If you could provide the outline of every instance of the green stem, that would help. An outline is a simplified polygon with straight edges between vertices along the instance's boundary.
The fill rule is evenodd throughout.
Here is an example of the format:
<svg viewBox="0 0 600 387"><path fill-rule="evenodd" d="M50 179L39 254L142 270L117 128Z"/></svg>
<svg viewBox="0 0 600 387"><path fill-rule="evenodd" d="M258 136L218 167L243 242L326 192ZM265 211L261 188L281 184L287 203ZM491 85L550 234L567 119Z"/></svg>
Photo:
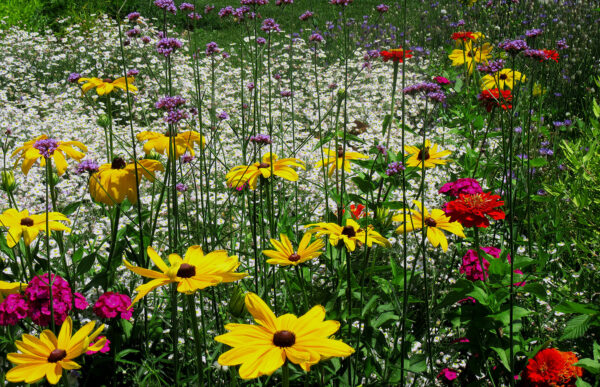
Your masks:
<svg viewBox="0 0 600 387"><path fill-rule="evenodd" d="M289 387L289 366L287 361L285 361L282 370L283 375L282 380L282 386L285 387Z"/></svg>
<svg viewBox="0 0 600 387"><path fill-rule="evenodd" d="M194 338L195 352L196 359L197 363L199 381L199 385L204 385L204 368L202 358L202 354L200 342L200 337L198 325L198 320L196 314L194 298L195 300L195 294L187 295L188 308L188 312L190 315L192 322L192 329ZM202 329L204 330L204 325L202 325Z"/></svg>

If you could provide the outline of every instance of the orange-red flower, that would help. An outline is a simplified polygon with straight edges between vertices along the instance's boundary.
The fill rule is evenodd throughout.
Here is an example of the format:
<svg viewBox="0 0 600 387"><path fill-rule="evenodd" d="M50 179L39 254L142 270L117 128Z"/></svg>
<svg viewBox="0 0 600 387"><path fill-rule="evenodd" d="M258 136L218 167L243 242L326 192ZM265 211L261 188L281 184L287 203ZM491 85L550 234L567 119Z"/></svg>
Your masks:
<svg viewBox="0 0 600 387"><path fill-rule="evenodd" d="M465 41L468 39L475 40L475 36L474 36L473 32L468 31L465 31L461 32L453 33L451 37L454 40L460 40L458 39Z"/></svg>
<svg viewBox="0 0 600 387"><path fill-rule="evenodd" d="M501 107L505 110L512 109L512 94L510 89L502 90L496 89L488 89L484 90L478 95L478 99L486 109L490 113L494 107Z"/></svg>
<svg viewBox="0 0 600 387"><path fill-rule="evenodd" d="M546 60L554 60L558 64L559 54L558 52L554 50L550 50L544 49L543 51L546 55Z"/></svg>
<svg viewBox="0 0 600 387"><path fill-rule="evenodd" d="M528 365L521 375L522 379L526 382L528 386L538 387L557 386L568 387L575 386L575 382L578 377L582 376L583 372L582 368L572 365L579 361L575 354L571 352L562 352L553 348L547 348L538 352L533 359L529 359Z"/></svg>
<svg viewBox="0 0 600 387"><path fill-rule="evenodd" d="M444 209L446 215L450 217L451 221L457 221L465 227L478 227L487 228L490 223L486 216L489 216L495 220L504 219L505 215L504 211L496 208L504 204L499 195L495 195L488 193L478 193L476 194L460 194L459 198L453 201L447 203Z"/></svg>
<svg viewBox="0 0 600 387"><path fill-rule="evenodd" d="M395 49L391 49L388 51L385 50L380 52L381 57L383 57L383 61L386 62L389 60L391 60L395 62L403 62L404 59L412 57L412 53L411 55L412 50L405 50L402 48L399 48Z"/></svg>

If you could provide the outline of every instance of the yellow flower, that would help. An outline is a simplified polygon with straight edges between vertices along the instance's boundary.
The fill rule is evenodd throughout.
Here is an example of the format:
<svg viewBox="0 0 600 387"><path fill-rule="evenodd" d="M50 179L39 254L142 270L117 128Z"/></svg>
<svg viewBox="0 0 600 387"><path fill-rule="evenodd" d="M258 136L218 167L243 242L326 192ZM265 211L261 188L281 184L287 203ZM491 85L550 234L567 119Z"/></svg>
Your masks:
<svg viewBox="0 0 600 387"><path fill-rule="evenodd" d="M526 79L525 75L521 74L520 72L505 68L499 71L492 75L492 74L485 75L481 80L482 84L482 89L485 90L497 89L504 90L505 86L513 90L515 80L516 81L524 82Z"/></svg>
<svg viewBox="0 0 600 387"><path fill-rule="evenodd" d="M547 93L547 89L545 87L543 88L539 83L535 83L533 87L532 94L533 96L537 97L543 95Z"/></svg>
<svg viewBox="0 0 600 387"><path fill-rule="evenodd" d="M134 79L133 77L127 77L127 86L126 83L125 77L120 77L115 80L107 79L102 79L94 77L90 78L81 78L77 81L80 83L85 82L82 86L82 92L83 94L87 93L90 89L96 88L96 93L100 96L106 95L112 92L115 87L126 91L128 86L130 92L136 92L138 89L133 85Z"/></svg>
<svg viewBox="0 0 600 387"><path fill-rule="evenodd" d="M27 209L19 212L15 209L9 209L0 215L0 225L9 229L6 238L8 248L14 247L22 237L26 245L29 246L33 240L37 238L40 232L46 232L46 213L37 215L30 215ZM59 222L60 221L71 222L66 216L58 212L48 212L48 224L49 230L62 231L71 232L70 228Z"/></svg>
<svg viewBox="0 0 600 387"><path fill-rule="evenodd" d="M449 57L452 61L452 66L461 66L466 64L470 75L473 71L474 63L487 63L491 53L492 47L489 43L485 43L479 47L473 47L472 41L466 41L464 44L464 50L458 49L453 50Z"/></svg>
<svg viewBox="0 0 600 387"><path fill-rule="evenodd" d="M65 156L78 160L82 159L85 155L81 152L73 148L73 146L77 147L86 153L87 147L80 142L76 141L60 141L49 139L47 135L41 135L30 141L26 142L12 153L12 158L20 153L15 165L22 159L23 161L21 167L22 171L26 176L36 160L40 159L40 166L45 167L46 163L46 157L51 158L54 162L57 172L59 176L63 175L68 167Z"/></svg>
<svg viewBox="0 0 600 387"><path fill-rule="evenodd" d="M247 183L253 191L256 187L258 178L262 176L263 178L268 179L271 175L271 169L274 175L290 181L298 181L298 175L292 167L299 167L305 170L304 162L296 158L289 158L279 159L276 154L267 153L262 158L262 162L257 162L249 166L243 165L237 166L231 169L226 175L227 183L231 188L238 188L243 186Z"/></svg>
<svg viewBox="0 0 600 387"><path fill-rule="evenodd" d="M420 201L412 201L418 209L419 208L422 210L410 210L411 214L406 213L406 219L407 223L398 227L396 233L405 233L423 228L423 222L427 230L427 237L430 243L436 248L440 244L445 253L448 248L448 244L445 234L440 230L445 230L464 238L463 227L459 222L451 222L449 217L440 209L434 209L430 214ZM392 220L404 222L405 213L396 215Z"/></svg>
<svg viewBox="0 0 600 387"><path fill-rule="evenodd" d="M391 243L377 232L373 230L372 226L368 226L366 230L362 229L358 223L353 220L348 218L346 221L346 226L341 226L335 223L319 223L306 225L305 228L314 228L310 230L310 233L316 232L316 236L329 235L329 241L332 246L337 246L340 240L343 241L348 251L355 251L356 245L361 246L366 241L367 247L372 247L373 242L382 246L389 247Z"/></svg>
<svg viewBox="0 0 600 387"><path fill-rule="evenodd" d="M299 365L306 371L310 371L310 367L320 361L333 357L346 357L354 353L354 349L341 341L329 338L333 334L338 331L340 326L339 322L331 320L325 320L325 309L319 305L314 307L302 316L298 317L292 314L287 314L277 317L261 298L253 293L248 293L245 298L246 307L255 320L260 325L242 324L228 324L224 327L230 332L216 337L215 341L225 344L233 348L221 355L218 359L219 364L226 366L232 366L241 365L239 372L241 379L252 379L264 375L270 375L282 366L286 360Z"/></svg>
<svg viewBox="0 0 600 387"><path fill-rule="evenodd" d="M100 167L98 171L91 176L89 180L89 188L91 196L96 202L103 203L107 205L120 204L127 198L132 204L137 202L137 195L135 169L135 163L128 164L121 158L115 158L111 164L105 164ZM144 177L152 182L154 178L154 172L165 170L159 161L145 159L137 161L138 167L137 168L139 179Z"/></svg>
<svg viewBox="0 0 600 387"><path fill-rule="evenodd" d="M451 161L443 158L451 154L451 151L445 150L438 150L438 144L432 144L429 140L425 140L425 149L418 148L417 146L405 146L405 153L410 156L406 163L406 166L422 168L422 162L424 161L425 168L433 168L437 165L444 165Z"/></svg>
<svg viewBox="0 0 600 387"><path fill-rule="evenodd" d="M228 256L226 251L218 250L205 255L199 245L189 247L183 259L177 254L170 254L168 258L170 266L166 265L162 259L152 247L148 247L147 252L149 257L161 271L155 271L134 266L124 259L125 266L135 273L148 278L153 278L149 282L136 287L138 293L132 303L134 304L152 290L170 283L177 283L177 290L182 293L191 294L198 290L224 282L234 282L246 277L249 273L238 273L234 272L240 265L237 256Z"/></svg>
<svg viewBox="0 0 600 387"><path fill-rule="evenodd" d="M58 337L50 330L44 330L39 338L26 334L22 335L22 341L16 340L15 344L20 353L9 353L6 359L17 365L6 373L6 380L12 383L23 383L32 384L41 380L45 377L50 384L58 384L64 370L78 369L82 367L72 360L89 350L99 351L105 344L107 338L101 338L91 346L89 345L100 333L104 328L103 324L93 332L96 322L89 322L72 336L72 319L68 316L61 327Z"/></svg>
<svg viewBox="0 0 600 387"><path fill-rule="evenodd" d="M28 284L26 283L18 283L20 282L11 283L3 281L0 281L0 303L4 300L7 295L19 293L23 291L27 288Z"/></svg>
<svg viewBox="0 0 600 387"><path fill-rule="evenodd" d="M161 154L165 154L170 155L170 149L169 145L171 137L167 134L163 134L150 131L143 131L136 136L139 142L147 141L144 145L143 149L146 154L148 154L153 150ZM176 135L173 139L177 158L187 152L194 156L194 144L201 144L202 149L204 147L206 142L205 138L195 131L185 131Z"/></svg>
<svg viewBox="0 0 600 387"><path fill-rule="evenodd" d="M318 240L309 245L311 238L311 233L306 233L303 237L298 247L298 251L294 251L292 244L285 234L280 235L281 242L274 239L269 240L276 250L263 250L262 253L271 259L267 260L267 263L272 264L277 264L283 266L293 265L294 266L319 256L323 253L320 250L324 247L324 243L322 240Z"/></svg>
<svg viewBox="0 0 600 387"><path fill-rule="evenodd" d="M356 152L343 152L343 149L339 149L336 151L331 150L327 148L323 148L324 153L327 155L326 158L316 163L316 168L323 167L329 165L329 169L328 174L330 178L336 169L341 169L343 165L343 167L346 172L351 172L351 161L359 159L367 159L369 156Z"/></svg>

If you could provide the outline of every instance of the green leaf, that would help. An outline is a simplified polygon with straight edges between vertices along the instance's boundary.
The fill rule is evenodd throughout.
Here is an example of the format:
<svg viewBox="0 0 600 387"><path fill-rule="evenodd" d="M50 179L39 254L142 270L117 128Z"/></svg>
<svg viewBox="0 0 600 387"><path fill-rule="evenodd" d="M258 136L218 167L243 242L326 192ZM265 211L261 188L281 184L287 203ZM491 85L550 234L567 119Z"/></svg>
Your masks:
<svg viewBox="0 0 600 387"><path fill-rule="evenodd" d="M95 253L92 253L81 259L77 267L77 273L78 275L82 275L86 273L90 270L93 265L95 261L96 255Z"/></svg>
<svg viewBox="0 0 600 387"><path fill-rule="evenodd" d="M409 363L407 367L407 370L414 373L422 373L426 371L427 367L426 359L425 355L419 355L421 354L414 356L409 359Z"/></svg>
<svg viewBox="0 0 600 387"><path fill-rule="evenodd" d="M372 310L375 306L375 304L380 296L374 294L364 307L361 313L361 316L364 318L366 314Z"/></svg>
<svg viewBox="0 0 600 387"><path fill-rule="evenodd" d="M510 370L510 365L509 363L507 354L505 349L500 348L496 347L489 347L497 353L499 357L501 362L507 370Z"/></svg>
<svg viewBox="0 0 600 387"><path fill-rule="evenodd" d="M396 315L392 312L387 312L383 313L375 320L372 323L373 328L377 329L387 322L393 320L398 320L399 316Z"/></svg>
<svg viewBox="0 0 600 387"><path fill-rule="evenodd" d="M537 283L528 283L523 287L523 291L526 292L533 294L539 298L543 300L547 300L547 295L546 290L541 284Z"/></svg>
<svg viewBox="0 0 600 387"><path fill-rule="evenodd" d="M600 361L600 345L596 342L594 342L593 347L593 355L595 360Z"/></svg>
<svg viewBox="0 0 600 387"><path fill-rule="evenodd" d="M490 316L494 319L501 322L505 326L509 325L510 321L510 308L509 308L501 312ZM521 307L515 306L513 308L513 321L521 319L521 318L531 314L532 312L528 310Z"/></svg>
<svg viewBox="0 0 600 387"><path fill-rule="evenodd" d="M576 363L573 365L577 366L582 367L593 374L597 374L600 373L600 363L597 361L592 359L586 358L582 359L581 359Z"/></svg>
<svg viewBox="0 0 600 387"><path fill-rule="evenodd" d="M584 336L590 325L591 321L593 317L589 315L578 315L568 321L565 327L564 332L560 339L561 340L580 338L580 337Z"/></svg>
<svg viewBox="0 0 600 387"><path fill-rule="evenodd" d="M591 314L595 314L599 311L592 305L586 305L573 302L569 301L564 301L564 302L556 306L554 309L559 312L564 313Z"/></svg>
<svg viewBox="0 0 600 387"><path fill-rule="evenodd" d="M575 386L578 387L592 387L592 385L584 381L583 379L579 378L576 381Z"/></svg>
<svg viewBox="0 0 600 387"><path fill-rule="evenodd" d="M533 167L541 167L547 165L547 160L543 158L538 157L531 160L530 161L530 166Z"/></svg>
<svg viewBox="0 0 600 387"><path fill-rule="evenodd" d="M69 204L65 207L63 208L61 212L66 216L68 216L75 212L79 207L81 205L81 201L77 201Z"/></svg>

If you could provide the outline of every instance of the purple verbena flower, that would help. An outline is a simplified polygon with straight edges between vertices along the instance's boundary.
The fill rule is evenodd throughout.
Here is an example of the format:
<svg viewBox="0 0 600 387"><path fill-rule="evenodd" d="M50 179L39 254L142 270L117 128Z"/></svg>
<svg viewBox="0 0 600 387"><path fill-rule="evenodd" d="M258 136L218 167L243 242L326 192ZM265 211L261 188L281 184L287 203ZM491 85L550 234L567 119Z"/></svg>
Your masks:
<svg viewBox="0 0 600 387"><path fill-rule="evenodd" d="M221 50L216 42L210 42L206 44L206 48L205 53L207 56L211 56L216 53L219 53Z"/></svg>
<svg viewBox="0 0 600 387"><path fill-rule="evenodd" d="M312 33L309 38L309 41L317 43L321 43L324 40L322 35L318 33L314 32L316 33Z"/></svg>
<svg viewBox="0 0 600 387"><path fill-rule="evenodd" d="M229 114L228 116L227 112L223 111L218 114L217 118L222 121L225 120L229 119Z"/></svg>
<svg viewBox="0 0 600 387"><path fill-rule="evenodd" d="M193 4L185 2L184 2L180 4L179 9L182 10L186 10L193 11L195 10L195 6Z"/></svg>
<svg viewBox="0 0 600 387"><path fill-rule="evenodd" d="M232 15L234 10L232 6L227 6L225 7L220 9L218 13L219 18L223 18L227 16Z"/></svg>
<svg viewBox="0 0 600 387"><path fill-rule="evenodd" d="M156 48L158 53L163 55L166 57L170 56L171 53L182 47L182 43L178 40L174 38L162 38L157 44Z"/></svg>
<svg viewBox="0 0 600 387"><path fill-rule="evenodd" d="M33 148L37 149L41 155L45 157L46 158L50 158L58 147L60 143L56 140L48 138L49 139L45 139L39 140L35 143L34 142Z"/></svg>
<svg viewBox="0 0 600 387"><path fill-rule="evenodd" d="M270 136L266 134L259 134L255 136L251 136L248 140L250 141L248 142L254 143L261 146L263 145L267 145L272 143Z"/></svg>
<svg viewBox="0 0 600 387"><path fill-rule="evenodd" d="M534 38L543 34L543 30L541 29L530 29L532 30L527 30L525 34L527 38Z"/></svg>
<svg viewBox="0 0 600 387"><path fill-rule="evenodd" d="M381 14L385 13L389 11L389 6L388 6L384 4L379 4L381 5L377 5L376 8L377 12L379 12Z"/></svg>
<svg viewBox="0 0 600 387"><path fill-rule="evenodd" d="M135 69L130 69L127 73L127 77L136 76L139 74L139 70Z"/></svg>
<svg viewBox="0 0 600 387"><path fill-rule="evenodd" d="M141 30L140 29L136 27L136 28L131 29L125 32L125 34L129 37L136 37L140 35L141 34Z"/></svg>
<svg viewBox="0 0 600 387"><path fill-rule="evenodd" d="M166 117L164 117L164 121L171 124L175 124L184 119L188 118L189 116L187 112L183 110L175 109L173 109L168 111L168 113Z"/></svg>
<svg viewBox="0 0 600 387"><path fill-rule="evenodd" d="M267 44L266 43L266 39L263 37L259 37L256 39L256 43L259 45Z"/></svg>
<svg viewBox="0 0 600 387"><path fill-rule="evenodd" d="M182 183L177 183L175 189L179 192L186 192L188 189L187 185L186 185Z"/></svg>
<svg viewBox="0 0 600 387"><path fill-rule="evenodd" d="M132 12L127 15L128 20L130 21L134 21L138 20L141 15L139 12Z"/></svg>
<svg viewBox="0 0 600 387"><path fill-rule="evenodd" d="M77 73L71 73L68 77L68 82L73 83L77 83L78 81L82 76L81 74Z"/></svg>
<svg viewBox="0 0 600 387"><path fill-rule="evenodd" d="M515 39L517 40L506 40L499 44L498 47L502 49L506 52L513 56L519 54L520 52L525 50L529 48L527 44L524 40L520 39Z"/></svg>
<svg viewBox="0 0 600 387"><path fill-rule="evenodd" d="M274 19L270 18L268 18L263 21L261 28L261 30L269 33L274 32L281 32L279 24L276 23Z"/></svg>
<svg viewBox="0 0 600 387"><path fill-rule="evenodd" d="M310 11L306 10L299 18L300 20L305 21L314 16L314 13Z"/></svg>
<svg viewBox="0 0 600 387"><path fill-rule="evenodd" d="M94 160L86 159L79 163L78 165L75 174L80 175L87 172L91 175L92 174L98 172L99 168L99 164Z"/></svg>
<svg viewBox="0 0 600 387"><path fill-rule="evenodd" d="M414 94L420 92L428 93L441 91L441 87L438 84L429 82L424 82L416 84L407 87L403 90L404 94Z"/></svg>
<svg viewBox="0 0 600 387"><path fill-rule="evenodd" d="M406 167L400 162L393 162L387 165L386 175L390 177L396 176L402 173L402 171L406 169Z"/></svg>
<svg viewBox="0 0 600 387"><path fill-rule="evenodd" d="M180 96L165 96L155 103L155 107L158 109L167 110L167 111L175 109L177 107L186 103L186 100Z"/></svg>
<svg viewBox="0 0 600 387"><path fill-rule="evenodd" d="M489 61L488 64L484 64L478 65L477 69L481 72L488 74L493 74L503 69L504 67L504 60L500 59L497 60Z"/></svg>
<svg viewBox="0 0 600 387"><path fill-rule="evenodd" d="M175 5L173 0L154 0L154 5L162 9L175 15L177 11L177 9Z"/></svg>

